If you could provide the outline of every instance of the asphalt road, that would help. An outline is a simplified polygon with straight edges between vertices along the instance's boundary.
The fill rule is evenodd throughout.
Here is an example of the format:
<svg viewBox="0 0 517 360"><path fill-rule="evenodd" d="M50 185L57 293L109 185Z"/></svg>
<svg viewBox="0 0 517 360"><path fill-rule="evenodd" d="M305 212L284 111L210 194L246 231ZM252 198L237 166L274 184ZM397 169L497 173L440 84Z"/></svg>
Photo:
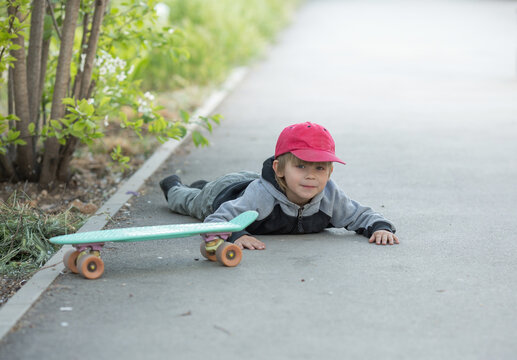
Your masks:
<svg viewBox="0 0 517 360"><path fill-rule="evenodd" d="M102 278L92 282L70 274L61 275L0 345L0 359L173 359L516 359L517 308L516 304L517 266L516 218L517 139L516 26L516 1L310 1L301 8L291 27L284 32L266 58L254 65L245 79L217 110L226 118L210 137L211 147L199 149L188 146L165 163L118 218L118 227L191 222L195 220L169 213L157 182L164 176L176 172L188 183L240 170L259 171L263 160L273 154L276 138L282 128L294 122L315 121L329 128L336 141L337 153L348 165L336 165L332 176L351 197L382 212L397 225L401 245L383 247L369 244L367 239L341 229L305 236L262 236L266 251L246 251L241 265L227 269L199 258L199 237L164 241L108 245L103 257L107 268Z"/></svg>

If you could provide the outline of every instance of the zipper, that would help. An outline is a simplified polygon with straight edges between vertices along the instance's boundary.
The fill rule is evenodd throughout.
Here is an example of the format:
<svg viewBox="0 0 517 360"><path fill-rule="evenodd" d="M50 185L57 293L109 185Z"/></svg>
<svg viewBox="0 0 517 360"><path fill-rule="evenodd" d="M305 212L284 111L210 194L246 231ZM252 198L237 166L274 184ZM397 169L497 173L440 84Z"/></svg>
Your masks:
<svg viewBox="0 0 517 360"><path fill-rule="evenodd" d="M305 207L300 207L298 210L298 221L297 223L298 233L302 233L304 232L302 220L302 215L304 208Z"/></svg>

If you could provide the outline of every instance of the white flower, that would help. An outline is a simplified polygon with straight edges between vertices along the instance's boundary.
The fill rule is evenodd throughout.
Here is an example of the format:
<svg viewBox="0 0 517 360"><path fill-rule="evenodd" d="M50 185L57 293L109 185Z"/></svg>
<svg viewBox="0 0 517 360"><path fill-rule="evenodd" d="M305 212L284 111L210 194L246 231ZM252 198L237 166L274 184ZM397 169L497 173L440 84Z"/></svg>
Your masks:
<svg viewBox="0 0 517 360"><path fill-rule="evenodd" d="M126 79L126 74L123 72L121 72L121 73L117 75L117 79L120 83L121 82Z"/></svg>
<svg viewBox="0 0 517 360"><path fill-rule="evenodd" d="M99 67L99 75L112 75L118 72L123 70L126 66L126 61L117 57L115 58L105 51L101 51L101 53L96 60L96 66Z"/></svg>
<svg viewBox="0 0 517 360"><path fill-rule="evenodd" d="M170 7L166 4L162 2L158 3L157 3L154 8L159 19L165 21L168 19L170 12Z"/></svg>
<svg viewBox="0 0 517 360"><path fill-rule="evenodd" d="M144 114L146 114L150 112L150 109L147 107L143 106L139 106L138 108L138 112Z"/></svg>
<svg viewBox="0 0 517 360"><path fill-rule="evenodd" d="M148 92L147 91L144 95L144 97L150 101L154 101L155 97L152 93Z"/></svg>
<svg viewBox="0 0 517 360"><path fill-rule="evenodd" d="M85 53L82 53L80 57L81 57L80 67L80 71L83 72L84 70L85 61L86 55Z"/></svg>
<svg viewBox="0 0 517 360"><path fill-rule="evenodd" d="M152 110L147 101L144 100L140 98L138 98L138 105L139 103L138 112L139 112L143 114L147 114L151 113Z"/></svg>

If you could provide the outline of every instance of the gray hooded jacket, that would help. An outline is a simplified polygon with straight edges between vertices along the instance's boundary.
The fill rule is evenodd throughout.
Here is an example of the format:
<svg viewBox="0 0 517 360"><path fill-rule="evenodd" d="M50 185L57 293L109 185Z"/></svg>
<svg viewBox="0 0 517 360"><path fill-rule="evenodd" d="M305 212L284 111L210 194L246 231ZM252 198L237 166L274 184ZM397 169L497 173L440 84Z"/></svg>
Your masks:
<svg viewBox="0 0 517 360"><path fill-rule="evenodd" d="M263 165L262 176L258 179L231 185L220 193L215 200L213 206L214 212L203 221L210 222L228 221L247 210L254 210L259 213L258 218L243 231L234 233L228 240L232 242L244 235L316 233L330 227L346 229L368 237L378 230L386 230L394 233L396 229L394 225L380 214L366 207L351 199L340 189L334 181L329 180L324 190L302 207L289 201L276 182L272 165L273 157L266 160Z"/></svg>

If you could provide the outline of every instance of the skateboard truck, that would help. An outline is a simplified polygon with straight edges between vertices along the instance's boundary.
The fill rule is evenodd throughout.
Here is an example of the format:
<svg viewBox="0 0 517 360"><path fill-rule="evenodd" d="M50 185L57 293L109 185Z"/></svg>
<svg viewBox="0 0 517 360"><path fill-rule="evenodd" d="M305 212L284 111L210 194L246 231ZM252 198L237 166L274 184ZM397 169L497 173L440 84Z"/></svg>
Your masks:
<svg viewBox="0 0 517 360"><path fill-rule="evenodd" d="M101 250L105 243L95 243L93 244L83 244L74 246L74 248L66 252L63 258L63 262L66 268L70 269L74 273L78 273L89 279L95 279L101 276L104 271L104 263L100 255Z"/></svg>
<svg viewBox="0 0 517 360"><path fill-rule="evenodd" d="M227 242L226 241L232 233L218 233L216 234L202 234L203 241L200 246L201 254L210 261L217 261L226 266L231 267L237 266L240 262L242 258L242 251L237 245Z"/></svg>

